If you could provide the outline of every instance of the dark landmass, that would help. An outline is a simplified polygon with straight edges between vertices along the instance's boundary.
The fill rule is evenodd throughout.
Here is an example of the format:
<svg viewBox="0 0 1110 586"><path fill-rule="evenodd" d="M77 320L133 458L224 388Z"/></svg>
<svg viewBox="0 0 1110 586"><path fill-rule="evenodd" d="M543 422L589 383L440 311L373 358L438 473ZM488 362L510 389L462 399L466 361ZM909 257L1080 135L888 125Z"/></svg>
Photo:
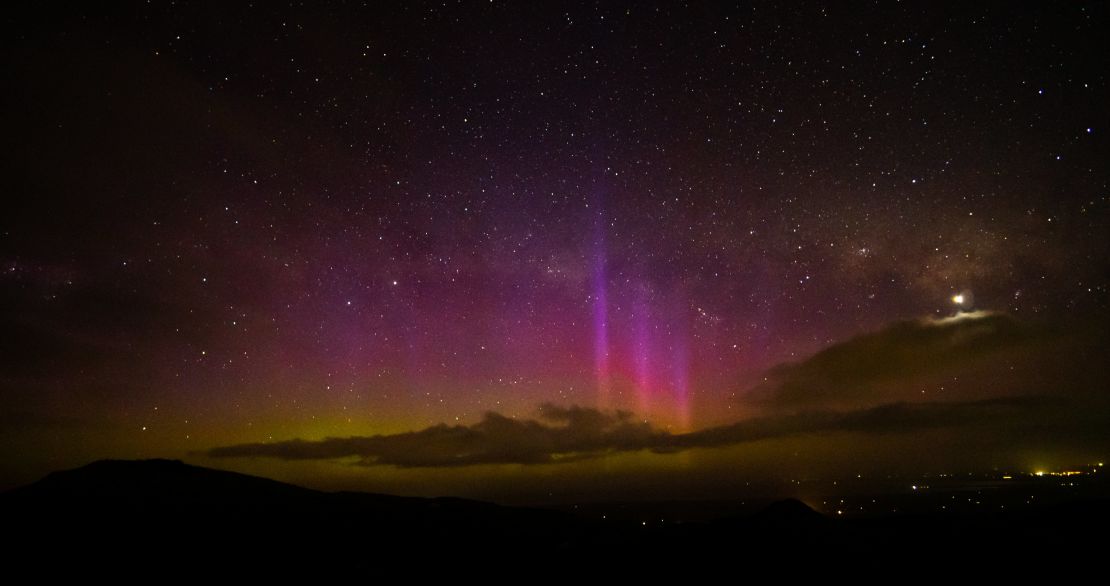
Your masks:
<svg viewBox="0 0 1110 586"><path fill-rule="evenodd" d="M564 566L597 561L619 563L623 559L669 564L682 560L709 564L836 561L863 565L1021 562L1025 555L1042 562L1088 563L1106 549L1110 501L1085 492L1075 499L1007 511L915 512L844 518L824 516L796 499L775 501L751 514L737 514L726 506L701 506L699 522L648 518L665 510L699 510L698 503L588 505L567 510L511 507L457 498L412 498L366 493L316 491L266 479L163 460L97 462L78 469L52 473L39 482L2 494L0 507L11 568L57 570L58 559L95 572L173 567L200 570L229 568L256 569L267 573L318 568L363 575L383 567L448 559L497 560L552 560ZM723 511L720 518L707 518L707 510Z"/></svg>

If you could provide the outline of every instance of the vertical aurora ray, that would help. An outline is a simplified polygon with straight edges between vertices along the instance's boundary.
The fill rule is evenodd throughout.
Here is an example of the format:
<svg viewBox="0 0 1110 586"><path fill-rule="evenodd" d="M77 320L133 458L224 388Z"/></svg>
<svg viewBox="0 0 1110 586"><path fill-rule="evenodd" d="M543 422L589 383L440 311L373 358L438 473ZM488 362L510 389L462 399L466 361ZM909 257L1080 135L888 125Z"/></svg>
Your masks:
<svg viewBox="0 0 1110 586"><path fill-rule="evenodd" d="M591 294L593 302L594 352L595 370L598 394L598 407L607 409L610 403L611 381L607 283L607 258L603 215L599 209L594 218L593 266L591 273Z"/></svg>
<svg viewBox="0 0 1110 586"><path fill-rule="evenodd" d="M691 418L689 394L690 390L690 359L688 335L688 322L684 311L680 308L675 314L672 326L670 345L670 366L672 401L674 412L674 417L681 430L689 430Z"/></svg>
<svg viewBox="0 0 1110 586"><path fill-rule="evenodd" d="M673 345L671 366L672 372L672 384L675 415L681 430L687 430L690 426L689 381L689 360L688 349L684 340L680 340Z"/></svg>
<svg viewBox="0 0 1110 586"><path fill-rule="evenodd" d="M640 296L637 302L634 319L634 360L637 407L640 414L644 416L649 415L652 407L652 376L651 353L650 314L645 292L641 289Z"/></svg>

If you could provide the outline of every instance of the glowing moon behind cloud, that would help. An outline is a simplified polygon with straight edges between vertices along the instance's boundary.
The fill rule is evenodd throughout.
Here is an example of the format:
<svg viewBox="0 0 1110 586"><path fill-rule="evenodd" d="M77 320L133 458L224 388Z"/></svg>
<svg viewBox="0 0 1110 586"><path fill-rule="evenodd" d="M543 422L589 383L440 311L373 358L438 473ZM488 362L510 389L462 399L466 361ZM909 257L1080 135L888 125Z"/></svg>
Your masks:
<svg viewBox="0 0 1110 586"><path fill-rule="evenodd" d="M960 310L971 309L974 305L974 298L971 292L967 290L963 290L952 295L951 302L957 306Z"/></svg>

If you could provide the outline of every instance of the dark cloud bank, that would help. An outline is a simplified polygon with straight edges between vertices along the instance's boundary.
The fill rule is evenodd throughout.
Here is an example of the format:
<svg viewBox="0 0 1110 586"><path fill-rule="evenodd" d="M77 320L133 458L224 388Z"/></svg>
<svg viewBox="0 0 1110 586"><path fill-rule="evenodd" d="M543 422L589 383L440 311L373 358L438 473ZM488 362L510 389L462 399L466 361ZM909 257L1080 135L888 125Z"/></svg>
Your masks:
<svg viewBox="0 0 1110 586"><path fill-rule="evenodd" d="M1098 329L1078 333L1043 327L1031 327L1006 316L982 314L957 319L903 322L834 346L802 362L774 369L765 385L750 392L751 404L758 406L760 415L732 424L681 434L660 430L626 412L603 412L590 408L543 405L536 420L519 420L491 412L473 426L438 425L419 431L389 435L245 444L210 449L206 455L217 458L274 458L290 460L357 458L362 464L407 467L443 467L485 464L539 464L593 458L620 452L649 451L660 453L727 446L785 437L841 433L905 436L927 431L939 431L1002 442L1107 446L1110 427L1110 405L1101 386L1107 368L1100 359L1105 335Z"/></svg>

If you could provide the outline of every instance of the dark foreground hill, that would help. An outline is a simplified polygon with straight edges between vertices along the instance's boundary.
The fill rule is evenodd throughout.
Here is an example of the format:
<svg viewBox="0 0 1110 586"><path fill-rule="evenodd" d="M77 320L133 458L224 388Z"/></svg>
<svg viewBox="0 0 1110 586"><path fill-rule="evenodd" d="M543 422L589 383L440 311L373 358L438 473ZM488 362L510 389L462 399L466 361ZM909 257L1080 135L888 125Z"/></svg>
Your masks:
<svg viewBox="0 0 1110 586"><path fill-rule="evenodd" d="M850 521L827 518L795 500L781 501L754 515L706 522L647 526L627 520L607 520L551 510L508 507L470 500L409 498L365 493L326 493L247 475L192 466L176 461L100 461L78 469L53 473L38 482L0 496L0 515L9 568L56 568L57 562L102 570L176 567L193 569L252 568L268 573L319 568L362 575L385 566L436 564L449 560L560 560L561 565L646 559L656 563L777 563L850 561L870 565L919 563L925 559L1019 562L1024 556L1080 563L1106 547L1110 508L1105 500L1085 501L1006 514L894 516Z"/></svg>

